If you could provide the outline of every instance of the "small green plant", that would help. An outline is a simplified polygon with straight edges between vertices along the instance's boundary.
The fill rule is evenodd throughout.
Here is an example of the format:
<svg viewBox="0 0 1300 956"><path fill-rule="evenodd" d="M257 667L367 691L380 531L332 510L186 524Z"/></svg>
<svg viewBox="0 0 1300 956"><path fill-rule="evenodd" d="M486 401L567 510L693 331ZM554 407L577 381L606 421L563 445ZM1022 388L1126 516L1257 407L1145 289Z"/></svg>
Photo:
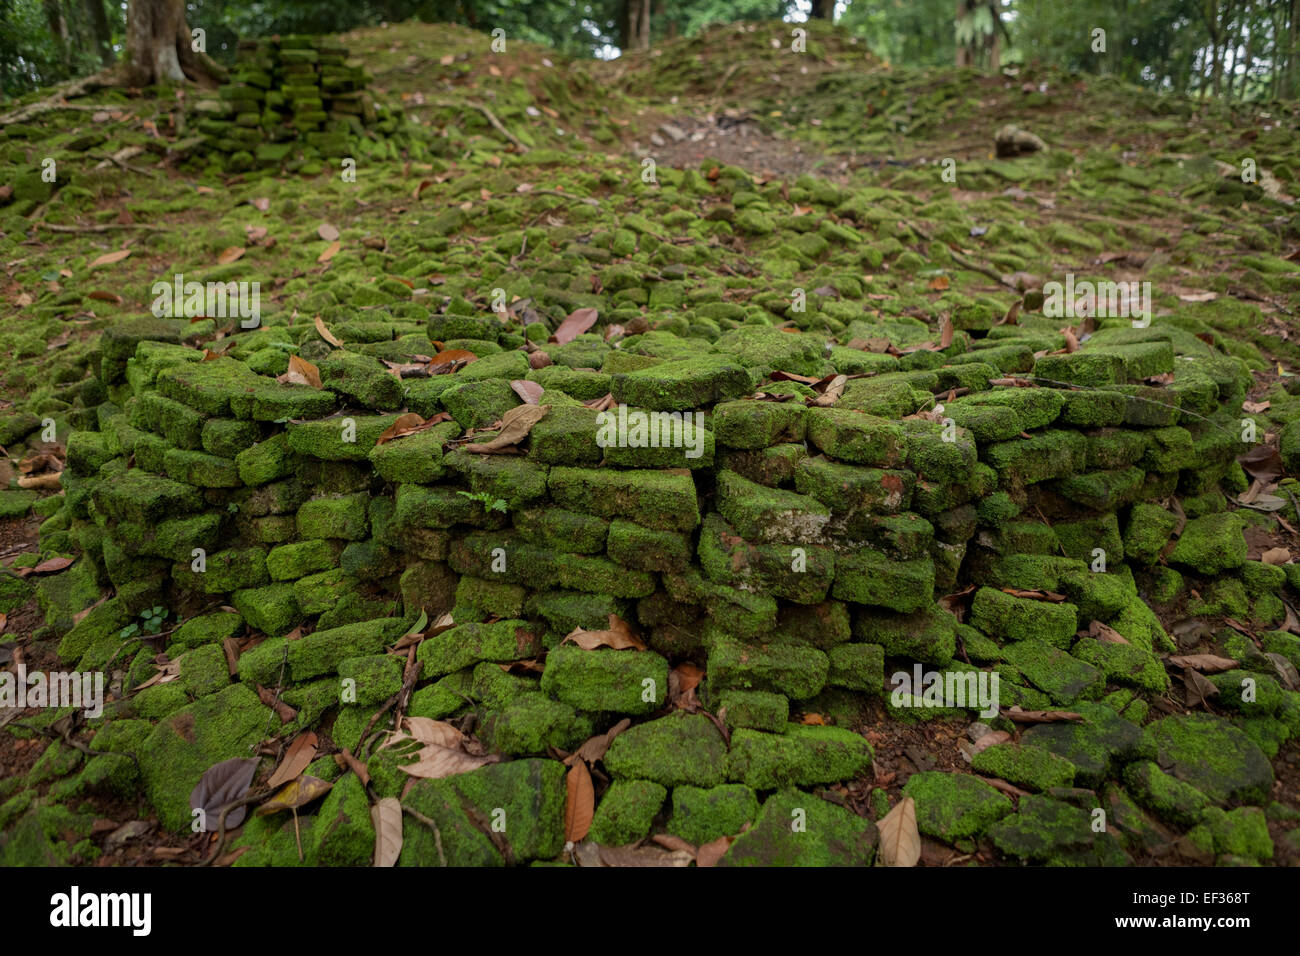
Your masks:
<svg viewBox="0 0 1300 956"><path fill-rule="evenodd" d="M506 513L508 508L508 504L504 499L496 498L489 493L485 492L473 492L459 491L458 494L481 503L486 511L498 511L502 513Z"/></svg>
<svg viewBox="0 0 1300 956"><path fill-rule="evenodd" d="M159 605L145 610L140 613L138 622L133 622L125 627L119 632L119 636L124 639L132 637L142 633L148 635L158 634L162 630L168 614L167 609Z"/></svg>

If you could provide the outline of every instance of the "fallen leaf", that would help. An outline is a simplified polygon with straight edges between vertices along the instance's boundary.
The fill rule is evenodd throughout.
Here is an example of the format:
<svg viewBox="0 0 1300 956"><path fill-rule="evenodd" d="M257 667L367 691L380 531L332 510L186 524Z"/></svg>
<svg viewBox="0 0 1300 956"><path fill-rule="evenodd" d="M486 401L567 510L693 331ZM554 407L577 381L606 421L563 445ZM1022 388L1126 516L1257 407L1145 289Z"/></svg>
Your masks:
<svg viewBox="0 0 1300 956"><path fill-rule="evenodd" d="M943 291L948 289L950 285L950 279L945 275L940 275L932 279L928 286L931 291Z"/></svg>
<svg viewBox="0 0 1300 956"><path fill-rule="evenodd" d="M631 726L631 720L625 717L604 734L597 734L586 741L563 762L570 767L578 760L584 761L589 765L593 765L603 758L614 738Z"/></svg>
<svg viewBox="0 0 1300 956"><path fill-rule="evenodd" d="M403 726L411 738L427 746L437 746L452 749L462 747L466 740L466 735L449 723L425 717L406 717L403 722Z"/></svg>
<svg viewBox="0 0 1300 956"><path fill-rule="evenodd" d="M1111 626L1093 619L1089 627L1089 635L1104 643L1113 644L1131 644L1126 638Z"/></svg>
<svg viewBox="0 0 1300 956"><path fill-rule="evenodd" d="M500 761L500 756L495 754L480 756L471 755L461 750L435 746L426 746L418 753L416 762L399 765L401 769L411 776L426 779L440 779L471 771Z"/></svg>
<svg viewBox="0 0 1300 956"><path fill-rule="evenodd" d="M729 836L723 836L700 846L696 854L696 867L713 867L719 862L729 849L734 838Z"/></svg>
<svg viewBox="0 0 1300 956"><path fill-rule="evenodd" d="M343 341L339 339L328 329L319 315L317 315L314 320L315 327L323 340L336 348L343 348L344 345Z"/></svg>
<svg viewBox="0 0 1300 956"><path fill-rule="evenodd" d="M497 453L513 448L527 437L534 425L542 419L550 409L550 405L539 405L521 404L507 411L502 418L502 427L497 436L485 443L474 443L464 446L466 451L474 453Z"/></svg>
<svg viewBox="0 0 1300 956"><path fill-rule="evenodd" d="M947 349L952 343L955 334L955 330L952 322L949 317L943 316L940 322L940 334L939 349Z"/></svg>
<svg viewBox="0 0 1300 956"><path fill-rule="evenodd" d="M1198 670L1204 673L1216 673L1234 669L1239 666L1239 661L1210 654L1175 655L1167 658L1167 662L1181 668Z"/></svg>
<svg viewBox="0 0 1300 956"><path fill-rule="evenodd" d="M1066 602L1066 595L1039 589L1000 588L1003 592L1021 598L1056 603Z"/></svg>
<svg viewBox="0 0 1300 956"><path fill-rule="evenodd" d="M451 373L469 363L477 360L478 356L468 350L458 349L451 349L437 353L430 361L426 367L427 372L431 375Z"/></svg>
<svg viewBox="0 0 1300 956"><path fill-rule="evenodd" d="M402 810L400 802L396 798L387 797L381 799L371 807L372 822L376 835L376 840L373 867L392 867L396 865L403 845Z"/></svg>
<svg viewBox="0 0 1300 956"><path fill-rule="evenodd" d="M972 744L972 754L978 753L992 746L1010 741L1012 739L1010 734L1005 731L993 731L983 735Z"/></svg>
<svg viewBox="0 0 1300 956"><path fill-rule="evenodd" d="M807 404L814 407L829 407L834 405L842 395L847 384L848 379L847 375L840 374L834 376L830 383L826 386L825 391L817 397L809 400Z"/></svg>
<svg viewBox="0 0 1300 956"><path fill-rule="evenodd" d="M525 403L535 405L537 404L544 390L541 384L527 380L512 380L510 384L511 388Z"/></svg>
<svg viewBox="0 0 1300 956"><path fill-rule="evenodd" d="M668 851L655 847L647 846L638 848L628 847L613 847L599 846L599 858L604 865L610 867L687 867L695 860L691 854L682 851Z"/></svg>
<svg viewBox="0 0 1300 956"><path fill-rule="evenodd" d="M135 690L138 691L149 687L174 681L180 678L180 659L168 661L159 665L159 670L147 680L136 686Z"/></svg>
<svg viewBox="0 0 1300 956"><path fill-rule="evenodd" d="M228 804L238 800L246 794L256 774L259 763L257 758L233 758L214 765L204 772L191 794L190 803L191 810L203 810L203 832L214 832L218 829L221 809ZM246 817L247 807L242 806L227 812L225 824L227 830L238 827Z"/></svg>
<svg viewBox="0 0 1300 956"><path fill-rule="evenodd" d="M594 789L587 763L577 760L566 775L565 840L576 844L585 838L590 828L594 814Z"/></svg>
<svg viewBox="0 0 1300 956"><path fill-rule="evenodd" d="M1273 565L1284 565L1290 561L1291 555L1290 551L1286 548L1280 547L1274 547L1263 552L1260 559L1264 564Z"/></svg>
<svg viewBox="0 0 1300 956"><path fill-rule="evenodd" d="M228 264L238 260L247 252L245 247L232 247L225 248L218 256L217 260L219 264Z"/></svg>
<svg viewBox="0 0 1300 956"><path fill-rule="evenodd" d="M248 201L249 203L259 210L264 212L269 210L270 204L269 198L260 197Z"/></svg>
<svg viewBox="0 0 1300 956"><path fill-rule="evenodd" d="M285 373L277 377L276 381L282 383L307 385L318 389L322 387L319 369L313 364L292 353L289 357L289 367Z"/></svg>
<svg viewBox="0 0 1300 956"><path fill-rule="evenodd" d="M879 834L879 855L885 866L898 867L914 867L919 860L921 853L921 841L917 825L914 799L910 796L905 798L876 823Z"/></svg>
<svg viewBox="0 0 1300 956"><path fill-rule="evenodd" d="M594 650L601 647L607 647L619 650L632 649L642 651L647 650L646 646L632 631L629 625L616 614L609 614L609 628L605 630L595 631L576 628L565 637L561 643L572 642L586 650Z"/></svg>
<svg viewBox="0 0 1300 956"><path fill-rule="evenodd" d="M267 786L277 788L298 777L316 757L318 741L317 735L310 730L297 736L287 750L279 766L267 782Z"/></svg>
<svg viewBox="0 0 1300 956"><path fill-rule="evenodd" d="M1254 414L1263 412L1271 408L1271 401L1266 401L1260 402L1246 401L1242 403L1242 409L1248 413Z"/></svg>
<svg viewBox="0 0 1300 956"><path fill-rule="evenodd" d="M427 421L417 413L409 412L399 416L392 424L381 433L376 440L376 446L385 444L397 438L404 437L427 429Z"/></svg>
<svg viewBox="0 0 1300 956"><path fill-rule="evenodd" d="M88 292L88 297L96 300L109 302L118 305L122 305L124 301L122 297L114 293L102 290Z"/></svg>
<svg viewBox="0 0 1300 956"><path fill-rule="evenodd" d="M1025 711L1014 706L1010 708L1001 708L1001 715L1017 723L1045 723L1067 721L1078 722L1083 720L1082 714L1074 712L1053 710L1049 711Z"/></svg>
<svg viewBox="0 0 1300 956"><path fill-rule="evenodd" d="M328 793L333 787L333 783L308 775L304 775L287 784L258 808L255 815L260 817L285 810L296 809L314 801Z"/></svg>
<svg viewBox="0 0 1300 956"><path fill-rule="evenodd" d="M1218 293L1210 291L1204 292L1178 294L1178 298L1182 301L1195 303L1212 301L1218 298Z"/></svg>
<svg viewBox="0 0 1300 956"><path fill-rule="evenodd" d="M93 269L98 267L115 263L123 260L131 255L131 249L123 249L113 252L104 254L96 258L89 264L89 268Z"/></svg>
<svg viewBox="0 0 1300 956"><path fill-rule="evenodd" d="M319 263L324 263L329 261L338 254L341 249L341 242L337 241L333 241L321 252L316 261Z"/></svg>
<svg viewBox="0 0 1300 956"><path fill-rule="evenodd" d="M321 224L317 230L318 237L328 242L332 242L339 239L340 233L338 229L330 223L326 222Z"/></svg>
<svg viewBox="0 0 1300 956"><path fill-rule="evenodd" d="M1184 671L1183 678L1187 707L1195 707L1205 705L1209 699L1218 696L1220 692L1218 687L1196 670L1189 669Z"/></svg>
<svg viewBox="0 0 1300 956"><path fill-rule="evenodd" d="M566 344L587 331L595 324L598 318L598 310L591 308L579 308L570 313L557 328L548 341L560 344Z"/></svg>
<svg viewBox="0 0 1300 956"><path fill-rule="evenodd" d="M35 566L29 569L19 569L32 574L39 574L50 573L62 570L72 565L75 559L66 557L55 557L39 563Z"/></svg>
<svg viewBox="0 0 1300 956"><path fill-rule="evenodd" d="M281 699L277 693L260 685L256 685L259 698L266 706L274 710L284 724L292 722L297 717L297 711Z"/></svg>

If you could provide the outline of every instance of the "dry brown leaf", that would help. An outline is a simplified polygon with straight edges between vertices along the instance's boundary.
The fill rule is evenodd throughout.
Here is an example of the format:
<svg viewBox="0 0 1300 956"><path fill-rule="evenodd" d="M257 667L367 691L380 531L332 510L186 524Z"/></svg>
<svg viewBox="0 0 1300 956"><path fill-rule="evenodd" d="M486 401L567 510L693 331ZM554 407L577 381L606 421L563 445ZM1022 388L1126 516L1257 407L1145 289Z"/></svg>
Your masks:
<svg viewBox="0 0 1300 956"><path fill-rule="evenodd" d="M124 249L104 254L96 258L89 264L89 268L94 269L98 267L115 263L123 260L131 255L131 249Z"/></svg>
<svg viewBox="0 0 1300 956"><path fill-rule="evenodd" d="M317 232L319 238L328 242L332 242L339 239L340 233L338 229L332 224L325 222L318 227Z"/></svg>
<svg viewBox="0 0 1300 956"><path fill-rule="evenodd" d="M947 349L952 343L955 333L954 325L949 317L943 316L940 322L940 334L939 349Z"/></svg>
<svg viewBox="0 0 1300 956"><path fill-rule="evenodd" d="M495 754L476 756L457 750L436 746L426 746L419 751L416 762L400 765L402 770L411 776L426 779L440 779L471 771L500 761L500 756Z"/></svg>
<svg viewBox="0 0 1300 956"><path fill-rule="evenodd" d="M570 313L557 328L548 341L560 344L566 344L587 331L595 324L598 318L598 310L593 308L579 308Z"/></svg>
<svg viewBox="0 0 1300 956"><path fill-rule="evenodd" d="M535 405L539 402L544 390L541 384L527 380L512 380L510 384L511 388L525 403Z"/></svg>
<svg viewBox="0 0 1300 956"><path fill-rule="evenodd" d="M586 763L580 760L575 762L566 775L565 832L565 840L576 844L585 838L590 828L594 814L594 789L589 770Z"/></svg>
<svg viewBox="0 0 1300 956"><path fill-rule="evenodd" d="M1271 407L1271 401L1266 401L1262 402L1246 401L1242 403L1242 409L1248 413L1254 414L1263 412L1267 410Z"/></svg>
<svg viewBox="0 0 1300 956"><path fill-rule="evenodd" d="M593 765L603 758L614 738L631 726L631 720L625 717L605 733L593 736L586 741L572 754L563 762L569 766L580 760L584 761L589 765Z"/></svg>
<svg viewBox="0 0 1300 956"><path fill-rule="evenodd" d="M545 417L550 408L550 405L539 405L521 404L507 411L502 418L502 427L497 436L485 443L474 443L464 446L466 451L474 453L499 453L511 449L526 438L535 424Z"/></svg>
<svg viewBox="0 0 1300 956"><path fill-rule="evenodd" d="M657 847L647 846L638 848L628 847L615 847L599 846L599 858L607 867L688 867L694 860L693 855L682 851L666 851Z"/></svg>
<svg viewBox="0 0 1300 956"><path fill-rule="evenodd" d="M21 476L17 480L17 484L20 489L48 489L52 490L61 488L61 471L36 475Z"/></svg>
<svg viewBox="0 0 1300 956"><path fill-rule="evenodd" d="M809 400L807 404L814 407L831 407L842 396L848 380L848 375L839 374L834 376L821 395Z"/></svg>
<svg viewBox="0 0 1300 956"><path fill-rule="evenodd" d="M1290 551L1286 548L1280 547L1274 547L1263 552L1261 556L1261 560L1264 564L1273 565L1284 565L1290 561L1291 555Z"/></svg>
<svg viewBox="0 0 1300 956"><path fill-rule="evenodd" d="M917 826L914 800L911 796L905 798L876 823L880 838L879 847L880 857L885 866L898 867L914 867L919 860L921 853L920 835Z"/></svg>
<svg viewBox="0 0 1300 956"><path fill-rule="evenodd" d="M328 329L319 315L317 315L314 320L315 327L323 340L336 348L342 348L345 344L339 339Z"/></svg>
<svg viewBox="0 0 1300 956"><path fill-rule="evenodd" d="M724 836L700 846L696 854L696 867L713 867L719 862L729 849L734 838L729 836Z"/></svg>
<svg viewBox="0 0 1300 956"><path fill-rule="evenodd" d="M451 373L469 363L477 360L478 356L468 350L456 349L451 349L438 353L431 359L426 367L427 372L431 375Z"/></svg>
<svg viewBox="0 0 1300 956"><path fill-rule="evenodd" d="M945 275L940 275L932 279L928 284L928 288L933 291L946 291L950 286L950 279Z"/></svg>
<svg viewBox="0 0 1300 956"><path fill-rule="evenodd" d="M1186 703L1188 707L1198 707L1206 704L1209 699L1219 695L1219 688L1200 673L1192 669L1186 669L1183 674Z"/></svg>
<svg viewBox="0 0 1300 956"><path fill-rule="evenodd" d="M1044 601L1054 603L1061 603L1066 601L1066 595L1039 589L1000 588L1000 590L1013 596L1026 599Z"/></svg>
<svg viewBox="0 0 1300 956"><path fill-rule="evenodd" d="M1100 621L1093 620L1089 626L1089 635L1104 643L1113 644L1131 644L1128 640L1114 628Z"/></svg>
<svg viewBox="0 0 1300 956"><path fill-rule="evenodd" d="M615 614L609 614L609 626L608 630L594 631L586 630L580 627L575 629L566 636L561 643L572 642L586 650L594 650L603 646L619 650L632 649L642 651L647 650L646 646L632 631L628 623Z"/></svg>
<svg viewBox="0 0 1300 956"><path fill-rule="evenodd" d="M228 264L236 261L242 257L246 251L246 247L232 247L225 248L218 256L216 261L220 264Z"/></svg>
<svg viewBox="0 0 1300 956"><path fill-rule="evenodd" d="M302 774L316 757L318 742L317 735L311 731L306 731L296 737L287 750L280 764L267 782L267 786L277 788L295 779Z"/></svg>
<svg viewBox="0 0 1300 956"><path fill-rule="evenodd" d="M403 724L409 736L422 744L443 747L451 749L463 747L466 737L462 732L449 723L425 717L405 717Z"/></svg>
<svg viewBox="0 0 1300 956"><path fill-rule="evenodd" d="M326 263L336 256L341 249L341 242L336 240L332 242L321 252L316 261L319 263Z"/></svg>
<svg viewBox="0 0 1300 956"><path fill-rule="evenodd" d="M289 369L283 374L277 377L276 381L285 384L298 384L307 385L318 389L322 387L319 369L314 364L303 359L297 355L289 355Z"/></svg>
<svg viewBox="0 0 1300 956"><path fill-rule="evenodd" d="M1235 660L1210 654L1195 654L1171 656L1166 659L1169 663L1184 669L1190 669L1206 673L1217 673L1232 670L1239 666L1239 662Z"/></svg>
<svg viewBox="0 0 1300 956"><path fill-rule="evenodd" d="M1010 734L1005 731L992 731L983 735L973 743L971 749L973 754L978 753L992 746L1010 741L1012 739Z"/></svg>
<svg viewBox="0 0 1300 956"><path fill-rule="evenodd" d="M40 574L56 572L65 569L74 563L74 559L65 557L57 557L42 562L31 568L14 569L14 573L22 578L32 574Z"/></svg>
<svg viewBox="0 0 1300 956"><path fill-rule="evenodd" d="M264 212L269 210L270 206L270 198L260 197L248 201L249 203L259 210Z"/></svg>
<svg viewBox="0 0 1300 956"><path fill-rule="evenodd" d="M395 439L425 430L426 420L417 413L409 412L399 416L389 427L384 430L376 440L376 446L385 444Z"/></svg>
<svg viewBox="0 0 1300 956"><path fill-rule="evenodd" d="M102 290L98 290L88 293L88 297L96 300L109 302L118 305L122 305L124 301L122 297L118 294Z"/></svg>
<svg viewBox="0 0 1300 956"><path fill-rule="evenodd" d="M402 808L397 798L387 797L381 799L371 807L372 822L376 836L375 849L373 867L395 867L403 845Z"/></svg>
<svg viewBox="0 0 1300 956"><path fill-rule="evenodd" d="M257 809L255 816L264 816L281 811L299 808L318 799L328 793L333 787L332 783L312 776L304 775L287 784Z"/></svg>
<svg viewBox="0 0 1300 956"><path fill-rule="evenodd" d="M297 711L279 697L278 693L260 685L256 685L258 695L263 704L274 710L284 724L292 722L297 717Z"/></svg>
<svg viewBox="0 0 1300 956"><path fill-rule="evenodd" d="M1082 714L1074 712L1053 710L1049 711L1025 711L1016 706L1001 709L1001 715L1017 723L1045 723L1066 721L1079 722L1083 720Z"/></svg>
<svg viewBox="0 0 1300 956"><path fill-rule="evenodd" d="M159 666L159 671L145 681L136 686L135 690L141 690L149 687L174 681L180 678L180 659L165 662Z"/></svg>

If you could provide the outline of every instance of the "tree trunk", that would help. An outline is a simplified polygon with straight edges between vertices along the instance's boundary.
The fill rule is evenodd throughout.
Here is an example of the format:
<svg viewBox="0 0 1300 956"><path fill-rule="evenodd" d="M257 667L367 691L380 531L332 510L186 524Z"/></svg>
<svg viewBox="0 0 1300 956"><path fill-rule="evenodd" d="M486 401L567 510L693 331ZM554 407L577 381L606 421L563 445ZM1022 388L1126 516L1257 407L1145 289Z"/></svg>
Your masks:
<svg viewBox="0 0 1300 956"><path fill-rule="evenodd" d="M811 18L834 20L835 0L812 0Z"/></svg>
<svg viewBox="0 0 1300 956"><path fill-rule="evenodd" d="M128 0L127 19L125 80L130 86L145 86L157 83L180 83L188 79L214 81L224 77L225 71L204 54L192 51L190 30L185 20L183 0Z"/></svg>
<svg viewBox="0 0 1300 956"><path fill-rule="evenodd" d="M650 47L651 0L623 0L622 16L620 26L621 41L620 46L623 51L635 50L640 51L648 51Z"/></svg>
<svg viewBox="0 0 1300 956"><path fill-rule="evenodd" d="M104 0L84 0L84 5L89 25L103 66L111 66L115 58L111 40L111 31L104 7Z"/></svg>
<svg viewBox="0 0 1300 956"><path fill-rule="evenodd" d="M43 0L42 4L48 24L58 52L58 58L66 72L71 72L71 50L68 26L58 0Z"/></svg>

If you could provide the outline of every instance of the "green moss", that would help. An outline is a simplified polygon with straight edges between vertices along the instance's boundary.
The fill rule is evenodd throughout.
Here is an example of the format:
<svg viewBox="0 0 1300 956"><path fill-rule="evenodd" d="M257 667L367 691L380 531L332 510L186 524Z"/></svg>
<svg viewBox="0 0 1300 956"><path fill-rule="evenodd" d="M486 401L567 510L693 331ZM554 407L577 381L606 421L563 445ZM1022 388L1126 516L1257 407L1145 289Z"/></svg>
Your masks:
<svg viewBox="0 0 1300 956"><path fill-rule="evenodd" d="M306 864L313 866L367 866L373 860L375 837L369 805L364 786L355 774L346 774L336 782L322 804L303 848Z"/></svg>
<svg viewBox="0 0 1300 956"><path fill-rule="evenodd" d="M605 792L596 808L588 838L602 845L621 846L634 843L646 837L667 796L666 788L657 783L644 780L616 780Z"/></svg>
<svg viewBox="0 0 1300 956"><path fill-rule="evenodd" d="M758 814L759 805L754 791L748 787L736 784L727 784L707 789L689 786L681 786L674 789L672 796L672 814L667 826L669 832L699 846L722 837L738 835Z"/></svg>
<svg viewBox="0 0 1300 956"><path fill-rule="evenodd" d="M783 731L789 719L789 702L784 696L764 691L753 691L730 688L721 690L718 696L719 701L718 716L732 728L742 727L771 732Z"/></svg>
<svg viewBox="0 0 1300 956"><path fill-rule="evenodd" d="M1247 548L1243 533L1244 521L1235 514L1215 514L1189 520L1168 559L1199 574L1208 576L1241 567L1246 560Z"/></svg>
<svg viewBox="0 0 1300 956"><path fill-rule="evenodd" d="M1087 699L1099 695L1104 687L1104 675L1100 669L1078 660L1061 650L1037 639L1024 639L1004 649L1003 659L1014 667L1034 686L1046 693L1058 705L1068 705L1081 698Z"/></svg>
<svg viewBox="0 0 1300 956"><path fill-rule="evenodd" d="M839 408L811 408L806 415L805 426L808 440L832 458L851 463L884 467L892 467L902 463L908 451L902 428L897 424L874 416Z"/></svg>
<svg viewBox="0 0 1300 956"><path fill-rule="evenodd" d="M541 685L543 691L580 710L589 711L608 711L634 715L651 713L661 706L667 695L668 669L666 660L654 652L619 651L608 649L588 651L574 645L561 645L547 654Z"/></svg>
<svg viewBox="0 0 1300 956"><path fill-rule="evenodd" d="M1160 659L1145 649L1131 645L1106 643L1090 638L1084 638L1075 645L1071 652L1073 657L1100 668L1108 680L1131 685L1157 693L1165 693L1169 688L1169 678Z"/></svg>
<svg viewBox="0 0 1300 956"><path fill-rule="evenodd" d="M587 469L556 466L550 470L548 487L553 501L563 508L604 518L624 517L646 527L676 531L689 531L699 523L700 515L693 482L689 476L655 471L618 471L606 469Z"/></svg>
<svg viewBox="0 0 1300 956"><path fill-rule="evenodd" d="M369 536L368 504L369 496L365 494L350 494L315 498L303 503L297 513L298 534L303 538L362 540Z"/></svg>
<svg viewBox="0 0 1300 956"><path fill-rule="evenodd" d="M1003 794L977 778L966 774L931 771L914 774L908 778L902 794L915 800L918 829L924 834L949 843L979 836L991 825L1013 811L1011 801Z"/></svg>
<svg viewBox="0 0 1300 956"><path fill-rule="evenodd" d="M856 640L881 645L888 656L907 657L942 666L952 661L956 650L956 617L936 605L905 615L876 611L862 611L854 617L853 635Z"/></svg>
<svg viewBox="0 0 1300 956"><path fill-rule="evenodd" d="M1131 763L1124 768L1123 778L1125 786L1139 804L1172 823L1188 826L1198 821L1203 810L1211 805L1208 797L1191 785L1162 771L1156 763L1148 760Z"/></svg>
<svg viewBox="0 0 1300 956"><path fill-rule="evenodd" d="M380 476L388 481L396 483L432 483L442 477L445 472L443 465L443 445L460 432L459 426L452 422L444 422L429 429L376 446L369 451L369 459Z"/></svg>
<svg viewBox="0 0 1300 956"><path fill-rule="evenodd" d="M482 661L508 662L533 656L538 650L538 638L523 620L506 620L490 624L473 623L461 625L427 639L421 644L416 656L422 665L425 678L440 676Z"/></svg>
<svg viewBox="0 0 1300 956"><path fill-rule="evenodd" d="M635 726L616 737L605 755L605 766L613 777L649 780L667 787L686 785L713 787L723 782L727 757L726 747L716 727L705 717L678 710L667 716Z"/></svg>
<svg viewBox="0 0 1300 956"><path fill-rule="evenodd" d="M766 800L753 827L737 838L718 866L871 866L879 837L872 823L848 810L797 790L787 789L774 794Z"/></svg>
<svg viewBox="0 0 1300 956"><path fill-rule="evenodd" d="M1267 759L1243 732L1224 719L1207 714L1170 715L1148 726L1146 731L1157 751L1157 762L1174 776L1195 787L1216 803L1238 802L1262 803L1271 791L1274 779L1272 769Z"/></svg>
<svg viewBox="0 0 1300 956"><path fill-rule="evenodd" d="M748 729L737 729L733 735L727 761L727 778L759 790L790 786L810 786L854 778L870 768L873 757L872 748L863 737L849 731L833 727L796 724L788 724L784 733L770 734Z"/></svg>
<svg viewBox="0 0 1300 956"><path fill-rule="evenodd" d="M713 431L718 441L728 447L740 449L764 449L776 444L803 441L805 406L791 402L732 401L719 404L713 408Z"/></svg>
<svg viewBox="0 0 1300 956"><path fill-rule="evenodd" d="M754 646L727 638L720 632L708 637L709 651L707 668L712 686L722 688L753 689L773 691L796 699L812 698L825 684L829 669L829 660L825 654L811 647L779 644Z"/></svg>
<svg viewBox="0 0 1300 956"><path fill-rule="evenodd" d="M1078 607L1069 603L1054 603L1018 597L993 588L983 587L977 591L972 605L970 624L996 639L1013 641L1040 640L1057 647L1066 648L1072 643L1078 624Z"/></svg>

